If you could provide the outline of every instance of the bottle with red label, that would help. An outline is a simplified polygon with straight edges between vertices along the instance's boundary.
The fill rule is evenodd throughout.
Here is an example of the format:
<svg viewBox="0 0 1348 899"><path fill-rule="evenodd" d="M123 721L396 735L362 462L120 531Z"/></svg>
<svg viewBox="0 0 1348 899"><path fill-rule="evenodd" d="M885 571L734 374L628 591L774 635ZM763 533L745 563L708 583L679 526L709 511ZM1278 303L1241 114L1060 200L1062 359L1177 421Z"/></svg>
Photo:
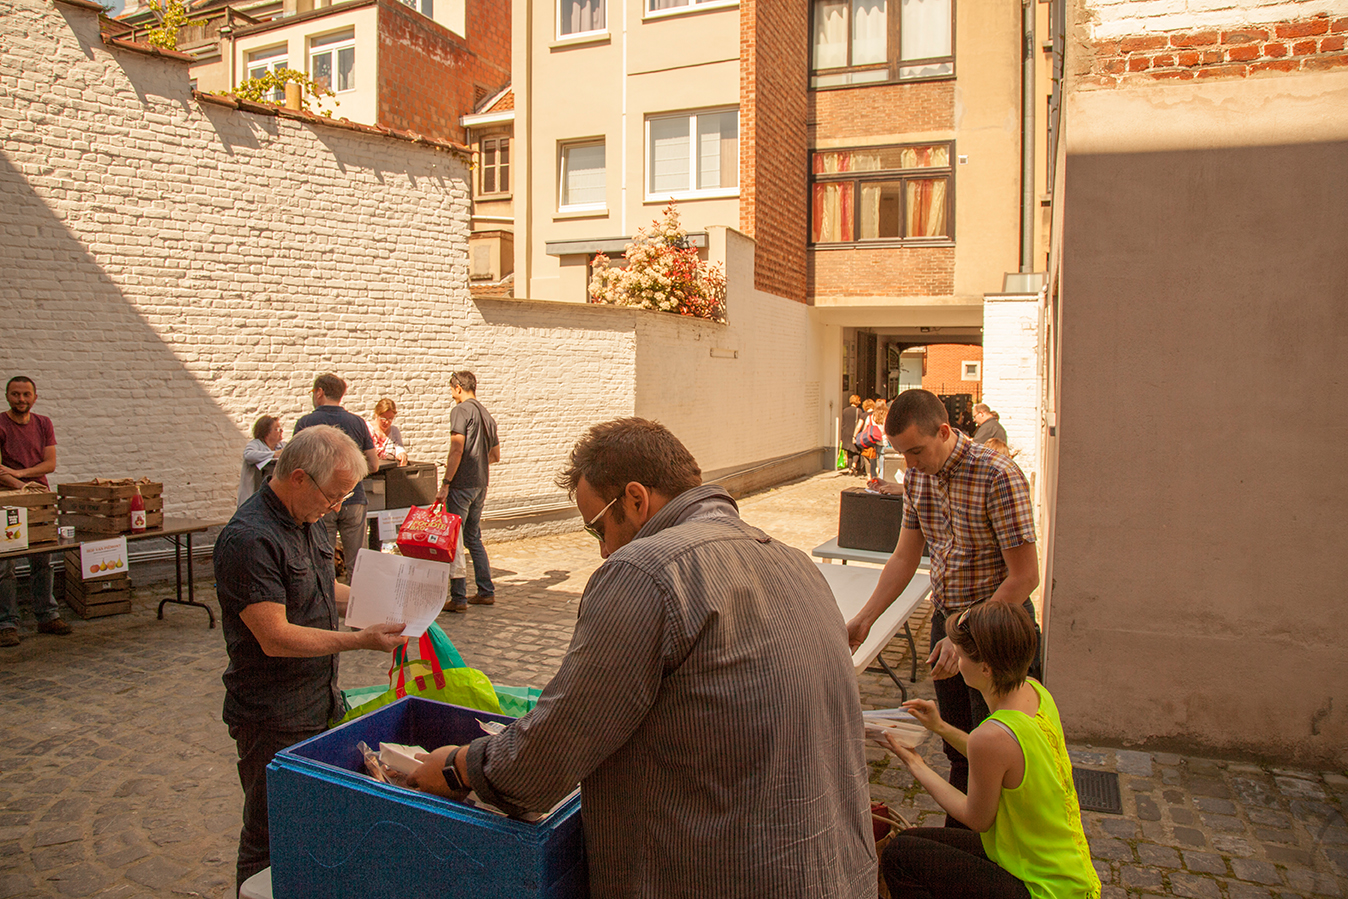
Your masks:
<svg viewBox="0 0 1348 899"><path fill-rule="evenodd" d="M135 494L131 497L130 504L130 519L131 531L134 533L141 533L146 531L146 516L144 500L137 485Z"/></svg>

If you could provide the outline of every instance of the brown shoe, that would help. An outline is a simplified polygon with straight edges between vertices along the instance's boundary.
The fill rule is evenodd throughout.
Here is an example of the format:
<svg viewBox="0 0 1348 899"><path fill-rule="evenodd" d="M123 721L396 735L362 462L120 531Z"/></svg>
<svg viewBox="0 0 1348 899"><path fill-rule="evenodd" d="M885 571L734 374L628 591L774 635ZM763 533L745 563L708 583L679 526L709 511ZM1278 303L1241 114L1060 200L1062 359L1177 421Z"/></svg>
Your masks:
<svg viewBox="0 0 1348 899"><path fill-rule="evenodd" d="M488 605L494 604L494 594L478 594L467 599L467 602L471 604Z"/></svg>
<svg viewBox="0 0 1348 899"><path fill-rule="evenodd" d="M20 644L20 638L16 628L6 628L0 631L0 646L16 646Z"/></svg>
<svg viewBox="0 0 1348 899"><path fill-rule="evenodd" d="M64 636L72 633L72 628L60 618L56 618L48 621L39 623L37 629L40 633Z"/></svg>
<svg viewBox="0 0 1348 899"><path fill-rule="evenodd" d="M467 611L467 602L455 602L451 601L447 607L447 611L454 613L461 613Z"/></svg>

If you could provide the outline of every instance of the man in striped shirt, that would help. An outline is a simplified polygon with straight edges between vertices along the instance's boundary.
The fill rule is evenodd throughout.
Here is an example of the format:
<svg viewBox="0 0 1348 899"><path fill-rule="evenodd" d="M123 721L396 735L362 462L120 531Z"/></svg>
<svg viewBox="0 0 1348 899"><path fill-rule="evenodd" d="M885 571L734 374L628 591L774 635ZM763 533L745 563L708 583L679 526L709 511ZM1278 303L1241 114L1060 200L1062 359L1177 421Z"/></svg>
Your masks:
<svg viewBox="0 0 1348 899"><path fill-rule="evenodd" d="M873 899L877 886L862 719L844 623L827 584L807 556L741 521L733 498L717 486L702 486L699 466L683 445L660 424L631 417L594 426L578 443L558 484L567 487L606 560L587 583L569 652L533 711L500 734L432 752L411 779L421 789L452 797L471 787L482 798L510 812L548 809L580 782L590 888L594 899L642 896L801 899Z"/></svg>
<svg viewBox="0 0 1348 899"><path fill-rule="evenodd" d="M965 685L953 646L945 636L946 618L984 601L1020 603L1034 616L1029 595L1040 583L1029 484L1013 460L978 444L950 426L946 407L936 395L920 388L902 392L890 408L884 425L891 444L905 456L904 516L896 549L886 564L871 598L847 627L852 648L863 643L873 623L906 588L926 547L930 551L933 612L930 663L941 718L968 733L990 714L979 692ZM968 760L947 742L944 750L951 763L950 784L967 793ZM1039 678L1038 654L1029 674ZM947 826L962 826L947 816Z"/></svg>

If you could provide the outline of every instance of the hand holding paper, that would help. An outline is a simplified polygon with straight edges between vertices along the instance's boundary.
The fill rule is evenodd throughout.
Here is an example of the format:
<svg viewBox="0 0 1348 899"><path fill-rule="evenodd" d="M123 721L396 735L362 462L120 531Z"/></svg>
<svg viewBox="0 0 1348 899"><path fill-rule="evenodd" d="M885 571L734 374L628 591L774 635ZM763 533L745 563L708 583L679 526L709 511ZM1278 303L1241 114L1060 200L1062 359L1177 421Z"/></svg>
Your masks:
<svg viewBox="0 0 1348 899"><path fill-rule="evenodd" d="M360 629L379 623L405 623L402 638L419 638L443 609L448 593L451 568L448 564L376 552L363 548L358 553L353 571L345 624L349 627Z"/></svg>

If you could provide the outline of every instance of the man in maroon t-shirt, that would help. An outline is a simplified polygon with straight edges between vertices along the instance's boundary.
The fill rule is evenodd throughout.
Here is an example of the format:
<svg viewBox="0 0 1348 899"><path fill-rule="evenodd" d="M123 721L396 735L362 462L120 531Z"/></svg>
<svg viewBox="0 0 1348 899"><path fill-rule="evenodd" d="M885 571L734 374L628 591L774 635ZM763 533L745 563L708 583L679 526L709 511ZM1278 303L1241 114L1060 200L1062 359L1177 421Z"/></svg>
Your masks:
<svg viewBox="0 0 1348 899"><path fill-rule="evenodd" d="M0 489L17 489L32 481L48 487L46 475L54 471L56 466L56 443L52 421L45 416L30 411L37 397L34 381L26 376L15 376L7 383L6 398L10 407L0 418ZM60 618L52 587L52 575L49 555L42 554L29 557L32 604L39 632L60 635L70 634L72 628ZM0 646L19 645L17 590L15 559L0 560Z"/></svg>

